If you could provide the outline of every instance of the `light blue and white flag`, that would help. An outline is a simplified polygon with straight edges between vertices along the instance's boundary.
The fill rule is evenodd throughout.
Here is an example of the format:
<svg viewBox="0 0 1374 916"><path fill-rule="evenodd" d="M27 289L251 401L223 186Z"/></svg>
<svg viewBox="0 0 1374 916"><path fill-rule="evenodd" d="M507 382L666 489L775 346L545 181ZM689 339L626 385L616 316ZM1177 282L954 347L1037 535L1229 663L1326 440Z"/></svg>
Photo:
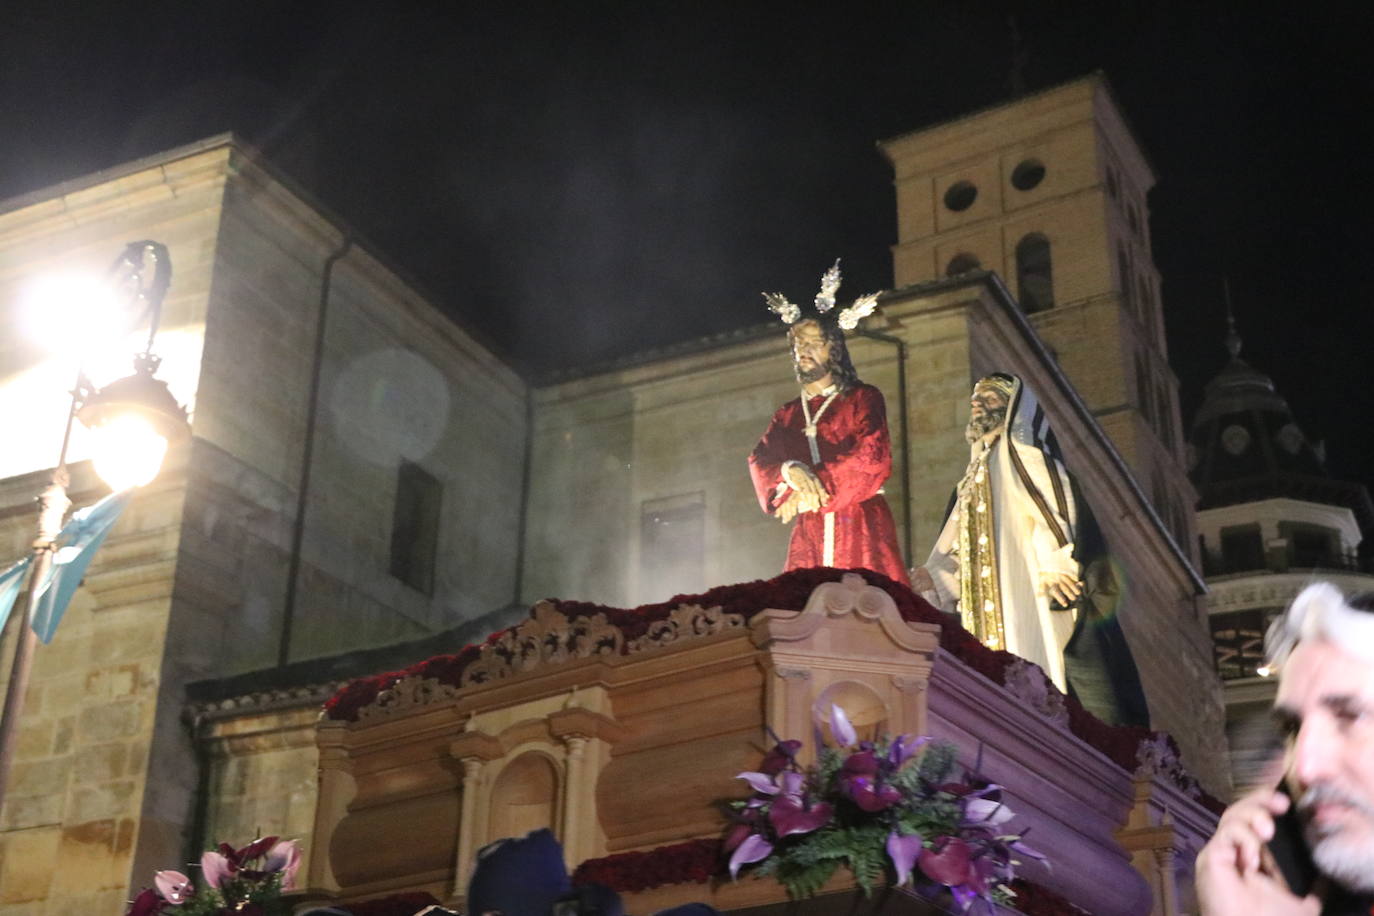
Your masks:
<svg viewBox="0 0 1374 916"><path fill-rule="evenodd" d="M133 492L133 488L107 496L97 503L76 512L56 538L57 548L48 577L42 584L33 622L33 629L43 643L49 643L63 615L80 584L91 561L116 521L129 502Z"/></svg>
<svg viewBox="0 0 1374 916"><path fill-rule="evenodd" d="M26 557L0 573L0 631L2 631L25 579L26 574L31 563L31 557Z"/></svg>

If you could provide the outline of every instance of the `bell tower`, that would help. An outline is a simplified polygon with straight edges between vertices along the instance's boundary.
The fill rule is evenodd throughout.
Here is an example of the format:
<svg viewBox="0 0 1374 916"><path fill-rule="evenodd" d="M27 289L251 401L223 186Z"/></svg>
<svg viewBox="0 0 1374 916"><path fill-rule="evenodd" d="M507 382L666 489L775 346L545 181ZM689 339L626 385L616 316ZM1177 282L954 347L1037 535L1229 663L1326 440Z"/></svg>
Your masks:
<svg viewBox="0 0 1374 916"><path fill-rule="evenodd" d="M1115 100L1104 74L1096 74L880 143L895 172L898 240L893 249L895 287L900 288L982 269L998 273L1133 472L1180 546L1191 556L1195 551L1192 511L1196 498L1183 464L1176 377L1167 362L1158 273L1151 256L1147 196L1156 178Z"/></svg>

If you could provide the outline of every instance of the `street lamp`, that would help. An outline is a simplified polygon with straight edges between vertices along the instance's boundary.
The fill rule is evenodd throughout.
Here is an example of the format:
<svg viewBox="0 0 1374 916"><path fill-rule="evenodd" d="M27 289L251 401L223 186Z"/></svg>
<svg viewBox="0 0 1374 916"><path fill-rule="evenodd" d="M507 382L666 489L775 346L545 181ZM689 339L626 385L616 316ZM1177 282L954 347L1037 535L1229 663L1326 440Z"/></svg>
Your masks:
<svg viewBox="0 0 1374 916"><path fill-rule="evenodd" d="M0 812L3 807L21 712L37 640L33 625L44 590L48 586L64 517L71 504L66 489L70 479L66 463L74 419L93 430L94 467L115 493L149 483L158 473L169 445L190 437L186 411L176 401L165 383L153 377L161 360L151 352L160 321L161 305L171 279L171 265L166 246L149 240L128 244L109 270L108 283L127 304L140 310L150 326L146 346L134 359L134 373L97 389L78 371L58 460L49 483L39 498L39 515L12 668L0 722Z"/></svg>

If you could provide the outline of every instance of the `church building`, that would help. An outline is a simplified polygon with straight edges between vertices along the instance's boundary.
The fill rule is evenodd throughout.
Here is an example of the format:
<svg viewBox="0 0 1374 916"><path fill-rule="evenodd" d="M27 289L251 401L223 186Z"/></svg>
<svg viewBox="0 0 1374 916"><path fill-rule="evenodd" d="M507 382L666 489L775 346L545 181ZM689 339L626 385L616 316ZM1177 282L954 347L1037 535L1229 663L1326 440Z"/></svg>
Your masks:
<svg viewBox="0 0 1374 916"><path fill-rule="evenodd" d="M244 144L227 134L0 203L0 405L14 433L0 456L0 564L24 557L33 536L33 499L46 483L62 433L73 366L33 342L27 327L32 281L53 272L98 271L131 239L165 243L175 268L156 345L171 392L191 409L192 435L156 481L138 492L92 565L55 639L38 648L0 828L0 915L119 910L132 889L219 839L275 834L306 838L306 874L329 877L327 838L311 835L346 815L322 806L318 771L340 764L344 752L321 743L320 705L345 682L457 651L523 619L545 597L629 609L779 574L788 530L758 510L744 460L777 406L797 395L784 334L775 321L547 379L520 373L478 334L445 317L423 288ZM1222 698L1201 564L1239 539L1235 526L1260 524L1268 551L1279 534L1308 545L1316 523L1270 532L1266 521L1215 516L1231 502L1194 504L1218 482L1214 470L1190 479L1149 234L1147 194L1156 179L1104 76L1094 75L881 143L894 172L897 220L893 286L849 343L860 376L885 394L895 459L886 490L908 564L923 562L969 455L963 435L972 381L993 370L1017 373L1043 402L1071 469L1100 522L1124 590L1119 621L1139 667L1153 727L1174 736L1185 768L1216 798L1231 794ZM589 713L592 751L572 741L556 762L565 774L611 759L612 727ZM78 429L70 492L77 507L103 496ZM1328 524L1332 550L1352 548L1368 497ZM18 618L5 631L0 678L7 677ZM460 860L485 838L470 829L452 848ZM581 856L606 854L603 836L578 839ZM667 830L635 835L645 844L690 838ZM1139 844L1117 854L1173 862Z"/></svg>

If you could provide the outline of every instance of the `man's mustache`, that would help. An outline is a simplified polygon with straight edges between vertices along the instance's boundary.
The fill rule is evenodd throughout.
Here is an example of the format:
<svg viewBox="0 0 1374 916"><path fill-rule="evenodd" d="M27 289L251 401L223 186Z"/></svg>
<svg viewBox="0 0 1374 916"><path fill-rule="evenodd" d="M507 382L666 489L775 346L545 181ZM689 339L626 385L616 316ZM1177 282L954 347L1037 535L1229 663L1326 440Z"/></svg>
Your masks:
<svg viewBox="0 0 1374 916"><path fill-rule="evenodd" d="M1300 812L1306 813L1318 805L1331 803L1343 805L1354 809L1374 820L1374 802L1332 785L1321 783L1312 786L1305 791L1297 803Z"/></svg>

